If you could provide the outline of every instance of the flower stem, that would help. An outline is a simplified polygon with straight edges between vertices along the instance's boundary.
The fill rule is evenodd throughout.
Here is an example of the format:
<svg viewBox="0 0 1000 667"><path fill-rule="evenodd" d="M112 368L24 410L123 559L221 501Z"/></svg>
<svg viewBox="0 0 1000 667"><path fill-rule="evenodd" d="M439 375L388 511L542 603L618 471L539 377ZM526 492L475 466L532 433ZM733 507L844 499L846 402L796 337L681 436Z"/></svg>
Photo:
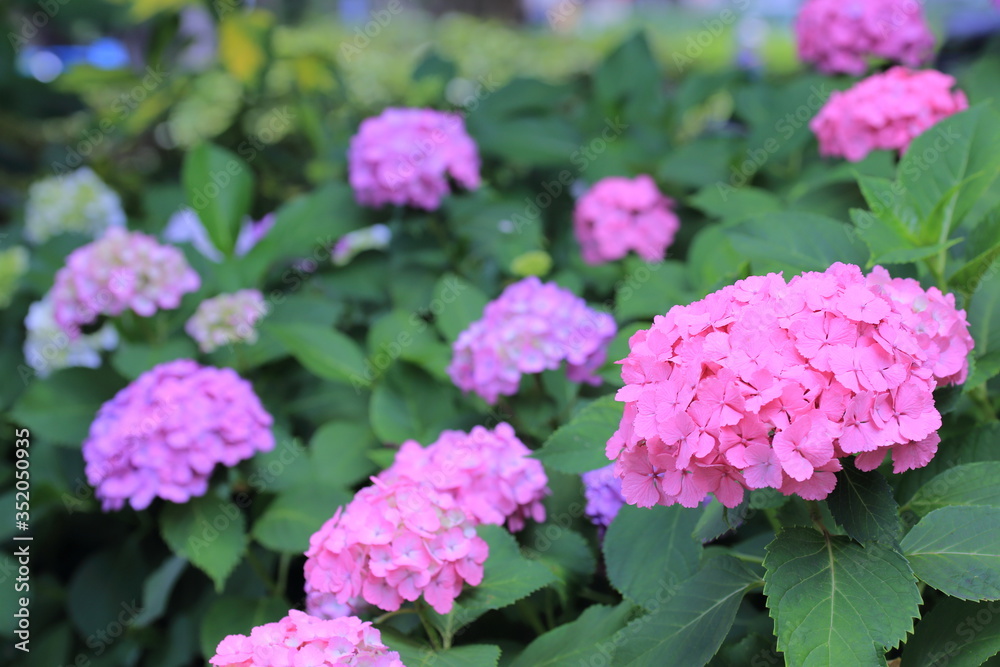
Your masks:
<svg viewBox="0 0 1000 667"><path fill-rule="evenodd" d="M441 651L442 647L440 639L432 624L426 615L426 605L419 599L415 604L416 612L421 621L430 642L436 651Z"/></svg>
<svg viewBox="0 0 1000 667"><path fill-rule="evenodd" d="M997 421L997 416L990 400L984 384L970 390L969 394L970 398L979 409L987 421Z"/></svg>

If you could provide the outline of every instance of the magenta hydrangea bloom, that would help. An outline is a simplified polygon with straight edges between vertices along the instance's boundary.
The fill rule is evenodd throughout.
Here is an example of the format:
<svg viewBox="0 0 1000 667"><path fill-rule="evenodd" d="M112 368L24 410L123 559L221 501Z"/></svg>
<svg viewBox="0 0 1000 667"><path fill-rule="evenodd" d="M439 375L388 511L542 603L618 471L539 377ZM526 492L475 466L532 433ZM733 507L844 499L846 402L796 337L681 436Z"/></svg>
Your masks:
<svg viewBox="0 0 1000 667"><path fill-rule="evenodd" d="M381 632L370 623L353 616L324 620L293 609L280 621L255 627L249 635L229 635L221 641L209 663L216 667L321 667L336 665L363 667L403 667L399 654L388 649L381 641Z"/></svg>
<svg viewBox="0 0 1000 667"><path fill-rule="evenodd" d="M579 199L574 210L574 226L576 237L581 247L583 260L590 264L599 264L619 259L634 251L647 262L663 261L680 225L679 219L671 209L675 201L661 194L652 178L644 174L635 178L609 177L598 182Z"/></svg>
<svg viewBox="0 0 1000 667"><path fill-rule="evenodd" d="M449 178L468 189L477 189L480 184L480 160L477 147L466 131L462 115L426 109L402 108L387 108L378 116L365 119L352 139L348 154L349 180L358 202L363 205L377 207L385 204L408 205L428 210L436 210L450 190Z"/></svg>
<svg viewBox="0 0 1000 667"><path fill-rule="evenodd" d="M581 478L584 484L584 492L587 503L585 513L592 523L601 528L607 528L616 516L621 507L626 503L622 491L621 479L615 474L615 464L611 463L607 466L581 474Z"/></svg>
<svg viewBox="0 0 1000 667"><path fill-rule="evenodd" d="M256 323L268 312L268 307L261 292L255 289L247 289L228 294L223 294L201 302L193 315L186 323L185 330L199 345L201 351L207 353L226 345L242 342L253 344L257 339Z"/></svg>
<svg viewBox="0 0 1000 667"><path fill-rule="evenodd" d="M360 490L345 508L341 508L311 537L305 565L306 593L313 596L314 604L330 604L314 594L335 594L337 603L356 605L357 598L389 612L399 609L403 601L415 601L422 596L438 613L448 614L465 583L476 586L482 581L484 563L488 555L488 544L476 535L475 528L450 494L437 492L430 484L401 478L386 482L372 477L373 485Z"/></svg>
<svg viewBox="0 0 1000 667"><path fill-rule="evenodd" d="M914 0L808 0L800 10L795 23L799 56L804 61L814 64L821 71L828 74L841 73L861 75L867 71L870 58L884 59L913 67L924 64L932 55L935 40L919 3Z"/></svg>
<svg viewBox="0 0 1000 667"><path fill-rule="evenodd" d="M956 81L953 77L934 70L913 71L902 67L895 67L885 72L869 77L844 92L834 92L809 125L817 138L821 155L842 157L853 162L860 161L872 151L879 149L906 151L913 139L941 120L968 108L967 96L960 90L950 90Z"/></svg>
<svg viewBox="0 0 1000 667"><path fill-rule="evenodd" d="M933 288L925 291L913 280L894 280L879 266L866 278L856 266L837 263L823 273L805 273L786 283L779 274L747 278L687 306L676 306L630 339L630 354L621 362L624 385L616 397L626 405L620 427L607 443L607 456L614 460L626 501L641 506L681 504L693 508L712 492L728 508L741 503L745 489L771 488L812 500L823 499L833 490L842 458L853 455L858 469L873 470L891 452L895 473L926 465L936 452L941 421L931 391L944 384L962 381L967 373L967 354L973 347L964 311L954 309L954 298Z"/></svg>
<svg viewBox="0 0 1000 667"><path fill-rule="evenodd" d="M437 440L426 448L413 440L403 443L392 466L379 475L386 481L402 477L428 482L438 491L453 496L457 506L475 524L507 525L512 532L522 530L528 517L540 522L545 520L545 509L541 501L549 493L547 477L540 461L530 458L531 451L517 437L512 426L501 422L493 431L477 425L468 433L460 431L444 431Z"/></svg>
<svg viewBox="0 0 1000 667"><path fill-rule="evenodd" d="M72 340L79 336L81 327L93 322L101 315L117 316L128 309L143 317L151 316L159 309L177 309L184 294L197 290L200 286L199 276L188 264L182 252L176 248L159 244L154 238L138 232L129 232L119 227L112 227L99 239L75 250L67 257L66 265L56 273L52 293L55 321Z"/></svg>
<svg viewBox="0 0 1000 667"><path fill-rule="evenodd" d="M272 418L263 408L251 385L231 369L202 366L191 360L183 359L161 364L141 375L101 407L82 446L86 475L105 511L121 509L128 502L136 511L148 507L155 496L181 504L207 491L209 479L216 465L232 466L258 453L273 449Z"/></svg>
<svg viewBox="0 0 1000 667"><path fill-rule="evenodd" d="M497 299L487 304L482 318L474 322L460 334L453 346L453 358L447 370L454 383L465 391L474 391L489 403L495 403L499 395L511 395L517 392L521 374L557 369L565 359L569 380L600 385L600 378L594 373L605 361L607 346L616 333L616 326L611 315L590 309L584 300L554 283L542 283L537 277L531 276L508 286Z"/></svg>

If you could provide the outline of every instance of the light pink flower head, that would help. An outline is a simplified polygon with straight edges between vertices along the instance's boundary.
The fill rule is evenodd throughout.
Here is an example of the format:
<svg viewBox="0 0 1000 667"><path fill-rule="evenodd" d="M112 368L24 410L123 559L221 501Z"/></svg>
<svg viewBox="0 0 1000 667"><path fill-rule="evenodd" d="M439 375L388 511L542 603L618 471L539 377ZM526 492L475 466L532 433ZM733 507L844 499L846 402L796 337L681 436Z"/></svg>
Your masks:
<svg viewBox="0 0 1000 667"><path fill-rule="evenodd" d="M250 635L230 635L221 641L209 663L216 667L322 667L336 665L363 667L404 667L397 652L389 650L381 641L381 633L371 624L351 615L329 620L319 619L294 609L279 621L254 627Z"/></svg>
<svg viewBox="0 0 1000 667"><path fill-rule="evenodd" d="M478 425L468 433L460 431L444 431L436 442L425 448L414 440L403 443L392 466L379 475L384 481L404 477L430 483L436 490L453 496L457 506L475 524L507 525L512 532L522 530L528 517L540 522L545 520L545 510L541 500L549 493L546 474L540 461L530 458L531 451L518 438L510 424L501 423L492 431Z"/></svg>
<svg viewBox="0 0 1000 667"><path fill-rule="evenodd" d="M517 392L521 374L557 369L563 361L567 362L567 375L571 381L600 384L600 379L594 372L604 363L607 346L616 333L616 326L611 315L590 309L584 300L554 283L542 283L537 277L531 276L508 286L497 299L486 305L482 319L474 322L460 334L453 346L453 359L447 370L454 383L465 391L474 391L489 403L494 403L500 395L511 395Z"/></svg>
<svg viewBox="0 0 1000 667"><path fill-rule="evenodd" d="M79 336L81 327L93 323L101 315L117 316L128 309L143 317L149 317L159 309L173 309L178 307L184 294L197 290L200 285L199 276L188 264L182 252L175 247L160 245L154 238L138 232L128 232L119 227L112 227L99 239L75 250L67 257L66 265L56 273L52 294L55 321L72 340Z"/></svg>
<svg viewBox="0 0 1000 667"><path fill-rule="evenodd" d="M906 151L913 139L941 120L968 108L967 98L961 90L951 90L956 81L953 77L934 70L913 71L902 67L895 67L885 72L870 76L844 92L834 92L809 125L817 138L821 155L842 157L852 162L860 161L872 151L879 149Z"/></svg>
<svg viewBox="0 0 1000 667"><path fill-rule="evenodd" d="M185 330L199 345L200 350L207 353L226 345L242 342L253 344L257 339L256 323L267 313L268 308L261 291L254 289L246 289L230 294L223 294L200 303L195 313L186 323Z"/></svg>
<svg viewBox="0 0 1000 667"><path fill-rule="evenodd" d="M421 597L441 614L449 613L464 584L477 585L481 582L488 544L476 535L475 529L451 495L438 492L429 484L401 477L387 482L372 477L373 485L360 490L346 507L341 509L311 537L305 565L306 593L316 598L316 593L334 594L338 603L355 605L358 598L387 611L398 610L404 601L415 601Z"/></svg>
<svg viewBox="0 0 1000 667"><path fill-rule="evenodd" d="M598 182L579 199L574 210L574 227L577 239L581 246L583 259L590 264L599 264L623 258L631 249L648 262L662 261L680 225L678 218L672 210L673 200L661 194L652 178L644 174L635 178L609 177Z"/></svg>
<svg viewBox="0 0 1000 667"><path fill-rule="evenodd" d="M191 360L182 359L161 364L141 375L101 407L82 446L86 475L105 511L121 509L128 501L135 510L145 509L156 496L178 504L206 493L209 479L216 465L232 466L258 453L273 449L272 418L263 408L251 385L229 368L204 367Z"/></svg>
<svg viewBox="0 0 1000 667"><path fill-rule="evenodd" d="M802 60L816 65L817 69L828 74L842 73L860 75L866 72L871 58L884 59L913 67L922 65L931 57L934 45L934 36L924 17L921 4L915 0L808 0L800 10L795 25L799 55Z"/></svg>
<svg viewBox="0 0 1000 667"><path fill-rule="evenodd" d="M624 385L616 397L626 405L619 428L606 445L627 502L641 506L680 504L694 508L711 492L729 508L741 503L745 489L771 488L812 500L823 499L833 489L842 458L855 454L855 465L864 471L876 468L891 451L895 473L925 465L935 454L941 420L931 393L938 386L963 380L967 372L967 355L972 346L964 311L955 310L953 296L920 288L915 281L890 278L879 266L866 278L856 266L836 263L823 273L805 273L786 283L778 274L749 277L687 306L676 306L630 339L630 354L621 362Z"/></svg>
<svg viewBox="0 0 1000 667"><path fill-rule="evenodd" d="M378 116L365 119L352 139L348 154L349 180L358 202L363 205L377 207L386 204L407 205L434 211L450 191L449 178L468 189L477 189L480 184L480 160L477 147L466 131L462 115L427 109L387 108Z"/></svg>

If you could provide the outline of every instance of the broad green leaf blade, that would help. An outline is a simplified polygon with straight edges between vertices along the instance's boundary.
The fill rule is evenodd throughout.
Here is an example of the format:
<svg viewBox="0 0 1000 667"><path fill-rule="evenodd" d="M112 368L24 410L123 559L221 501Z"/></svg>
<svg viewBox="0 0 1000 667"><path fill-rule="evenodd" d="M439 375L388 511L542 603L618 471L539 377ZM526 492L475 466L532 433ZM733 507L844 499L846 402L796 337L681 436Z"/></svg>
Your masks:
<svg viewBox="0 0 1000 667"><path fill-rule="evenodd" d="M950 221L952 228L961 221L978 199L991 185L1000 171L1000 117L987 105L978 105L972 108L944 119L915 138L900 161L898 172L900 182L905 188L905 198L912 203L922 221L929 220L933 211L948 194L957 182L969 181L960 191L951 195L954 199ZM923 230L935 239L940 238L940 230Z"/></svg>
<svg viewBox="0 0 1000 667"><path fill-rule="evenodd" d="M322 378L336 382L348 383L357 388L370 387L371 374L366 371L366 361L360 347L353 339L331 328L303 323L280 324L269 322L260 326L281 342L296 359L311 372Z"/></svg>
<svg viewBox="0 0 1000 667"><path fill-rule="evenodd" d="M254 178L248 164L231 151L209 143L203 143L191 150L185 158L182 170L182 176L187 202L194 210L202 222L214 246L227 256L231 255L243 218L249 213L252 197Z"/></svg>
<svg viewBox="0 0 1000 667"><path fill-rule="evenodd" d="M56 444L79 447L88 434L89 428L102 404L122 388L122 381L114 373L82 368L70 368L56 372L46 379L33 381L14 405L9 416L15 422L28 428L34 438L43 438Z"/></svg>
<svg viewBox="0 0 1000 667"><path fill-rule="evenodd" d="M974 354L977 360L990 353L1000 353L1000 279L982 280L975 292L971 295L969 303L966 307L968 320L970 325L969 330L975 342ZM1000 271L1000 262L991 265L989 271ZM994 274L990 273L986 277L992 278Z"/></svg>
<svg viewBox="0 0 1000 667"><path fill-rule="evenodd" d="M869 262L870 265L896 264L909 263L914 262L934 256L960 242L962 239L953 239L948 241L938 244L907 249L899 249L886 252L880 255L874 256Z"/></svg>
<svg viewBox="0 0 1000 667"><path fill-rule="evenodd" d="M928 584L950 596L971 600L1000 600L1000 508L980 506L953 506L935 510L923 518L902 541L901 546L917 576Z"/></svg>
<svg viewBox="0 0 1000 667"><path fill-rule="evenodd" d="M744 593L758 578L733 557L719 556L709 560L700 571L681 585L673 596L662 600L662 606L649 606L651 613L632 622L626 629L626 640L614 651L614 664L630 667L659 667L670 664L681 664L700 667L706 664L718 650L729 631Z"/></svg>
<svg viewBox="0 0 1000 667"><path fill-rule="evenodd" d="M434 298L429 307L430 312L435 316L438 329L449 343L454 343L460 333L473 322L482 318L485 307L489 300L487 296L475 286L457 275L447 274L440 279L434 288Z"/></svg>
<svg viewBox="0 0 1000 667"><path fill-rule="evenodd" d="M140 375L157 365L178 359L187 358L195 358L198 353L197 346L188 338L175 338L162 343L154 344L133 343L128 341L122 341L112 357L112 365L118 373L130 380L134 380Z"/></svg>
<svg viewBox="0 0 1000 667"><path fill-rule="evenodd" d="M608 395L597 399L585 406L565 424L555 431L538 451L533 456L542 461L544 465L558 471L573 474L582 473L606 466L610 463L605 454L605 444L617 429L623 413L624 404L615 401L614 395Z"/></svg>
<svg viewBox="0 0 1000 667"><path fill-rule="evenodd" d="M921 601L915 580L904 556L881 543L858 544L846 536L825 535L811 528L796 527L783 530L767 548L764 592L778 639L778 649L784 652L786 664L795 667L846 665L861 667L885 665L885 651L897 645L911 629Z"/></svg>
<svg viewBox="0 0 1000 667"><path fill-rule="evenodd" d="M247 547L245 518L241 510L235 503L208 495L192 499L186 504L167 504L160 517L160 531L164 540L175 554L188 560L203 571L213 580L217 592L221 591L227 578L242 559Z"/></svg>
<svg viewBox="0 0 1000 667"><path fill-rule="evenodd" d="M655 316L664 314L673 306L690 302L694 297L689 288L688 273L693 268L680 261L666 260L659 263L640 264L616 285L614 314L618 322L625 322L636 319L645 320L643 328L648 328L648 321ZM610 360L615 361L623 357L611 357ZM619 373L621 367L615 366Z"/></svg>
<svg viewBox="0 0 1000 667"><path fill-rule="evenodd" d="M703 547L691 536L701 515L700 510L675 505L667 507L659 506L647 509L625 504L609 527L604 539L603 548L608 577L615 588L632 601L643 606L656 594L672 590L696 571Z"/></svg>
<svg viewBox="0 0 1000 667"><path fill-rule="evenodd" d="M335 512L337 508L350 502L351 494L343 488L329 486L312 480L308 484L295 487L281 493L267 508L253 526L251 536L273 552L301 554L308 548L310 538Z"/></svg>
<svg viewBox="0 0 1000 667"><path fill-rule="evenodd" d="M769 191L749 186L736 189L731 189L716 183L700 189L689 201L695 207L711 217L720 218L725 222L737 222L744 219L757 217L782 210L784 206L780 199Z"/></svg>
<svg viewBox="0 0 1000 667"><path fill-rule="evenodd" d="M369 404L369 418L372 431L383 443L401 443L412 438L426 445L436 439L444 429L458 427L460 418L455 402L459 391L450 385L434 385L433 378L408 364L397 364L389 370L372 392ZM428 392L427 388L434 386L436 390Z"/></svg>
<svg viewBox="0 0 1000 667"><path fill-rule="evenodd" d="M166 609L169 598L176 582L188 564L186 559L173 555L165 559L161 564L146 580L143 585L142 609L132 622L137 627L146 627L160 618Z"/></svg>
<svg viewBox="0 0 1000 667"><path fill-rule="evenodd" d="M924 467L909 471L899 479L896 491L897 498L909 499L925 484L938 475L957 465L985 461L1000 461L1000 449L996 444L1000 439L1000 422L991 422L971 429L960 435L947 438L939 453Z"/></svg>
<svg viewBox="0 0 1000 667"><path fill-rule="evenodd" d="M704 544L715 539L740 526L748 515L750 499L748 495L739 505L733 508L727 508L714 497L711 497L709 503L700 508L700 514L692 536L696 540Z"/></svg>
<svg viewBox="0 0 1000 667"><path fill-rule="evenodd" d="M144 603L140 593L149 574L141 552L134 539L127 542L108 546L79 560L65 590L65 608L80 637L95 637L98 632L105 632L121 616L132 619L139 614ZM8 573L11 593L3 596L8 601L20 596L13 595L18 562L13 557L10 561L12 568ZM29 553L36 554L29 546ZM20 546L27 543L14 543Z"/></svg>
<svg viewBox="0 0 1000 667"><path fill-rule="evenodd" d="M888 544L895 544L900 535L900 523L898 507L888 483L878 471L864 472L857 470L852 462L848 462L841 472L837 474L837 484L826 500L833 517L846 530L847 534L860 542L879 540Z"/></svg>
<svg viewBox="0 0 1000 667"><path fill-rule="evenodd" d="M616 606L594 605L587 608L576 620L559 626L533 640L518 657L508 667L575 667L606 649L605 659L610 660L615 644L606 640L625 626L634 608L631 604L624 602Z"/></svg>
<svg viewBox="0 0 1000 667"><path fill-rule="evenodd" d="M310 459L315 468L314 473L316 479L324 484L341 488L346 488L368 478L372 474L377 472L364 453L377 447L376 439L367 424L347 421L333 421L323 424L313 435L309 444Z"/></svg>
<svg viewBox="0 0 1000 667"><path fill-rule="evenodd" d="M476 529L479 536L489 544L489 555L485 564L483 581L476 587L466 587L456 601L452 612L447 615L439 615L431 610L430 615L438 627L454 633L457 629L471 622L488 611L505 607L541 588L550 584L556 579L553 573L542 563L530 560L521 555L517 542L511 534L501 527L489 525L481 525Z"/></svg>
<svg viewBox="0 0 1000 667"><path fill-rule="evenodd" d="M944 598L937 601L931 611L923 616L903 650L902 664L909 667L977 667L1000 651L1000 614L996 613L996 605L959 600L952 598Z"/></svg>
<svg viewBox="0 0 1000 667"><path fill-rule="evenodd" d="M746 221L726 230L737 252L750 259L754 273L784 270L791 272L812 271L825 271L834 261L863 265L869 256L863 244L856 238L851 227L834 219L807 213L779 212Z"/></svg>
<svg viewBox="0 0 1000 667"><path fill-rule="evenodd" d="M968 239L966 255L970 260L948 278L948 286L953 290L969 295L975 292L984 278L992 277L991 268L996 260L1000 257L1000 210L989 215L975 227Z"/></svg>
<svg viewBox="0 0 1000 667"><path fill-rule="evenodd" d="M907 503L906 507L918 516L923 517L935 510L948 506L983 506L1000 507L1000 461L989 461L958 465L943 472L922 486Z"/></svg>
<svg viewBox="0 0 1000 667"><path fill-rule="evenodd" d="M383 641L392 649L397 651L403 664L407 667L496 667L499 661L501 651L498 646L490 645L469 645L457 647L441 651L435 651L429 647L417 647L405 642L393 642L390 634Z"/></svg>

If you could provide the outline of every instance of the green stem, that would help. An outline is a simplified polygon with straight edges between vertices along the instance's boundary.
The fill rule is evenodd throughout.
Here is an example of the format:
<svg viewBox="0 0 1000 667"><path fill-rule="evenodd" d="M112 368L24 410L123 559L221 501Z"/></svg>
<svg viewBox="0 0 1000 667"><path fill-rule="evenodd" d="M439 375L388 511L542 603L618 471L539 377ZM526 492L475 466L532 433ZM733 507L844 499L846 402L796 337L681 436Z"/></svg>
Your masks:
<svg viewBox="0 0 1000 667"><path fill-rule="evenodd" d="M421 621L430 642L436 651L441 651L442 647L440 639L432 624L426 615L426 604L419 600L415 604L416 612Z"/></svg>
<svg viewBox="0 0 1000 667"><path fill-rule="evenodd" d="M830 534L824 525L821 512L817 501L806 501L810 517L818 529L825 535L829 536Z"/></svg>
<svg viewBox="0 0 1000 667"><path fill-rule="evenodd" d="M739 560L756 564L761 565L764 563L763 558L761 558L747 554L739 553L741 552L730 551L729 555Z"/></svg>
<svg viewBox="0 0 1000 667"><path fill-rule="evenodd" d="M402 608L395 611L387 612L375 618L372 622L377 625L395 616L406 614L417 613L417 611L413 608Z"/></svg>
<svg viewBox="0 0 1000 667"><path fill-rule="evenodd" d="M522 618L534 629L537 635L543 635L546 631L545 627L542 622L537 610L525 599L521 599L516 604L518 610L521 614Z"/></svg>
<svg viewBox="0 0 1000 667"><path fill-rule="evenodd" d="M997 421L997 416L990 400L984 384L972 389L969 393L970 398L979 409L987 421Z"/></svg>
<svg viewBox="0 0 1000 667"><path fill-rule="evenodd" d="M556 625L554 613L554 606L553 599L554 593L551 588L546 588L545 593L545 604L544 608L545 614L545 618L548 629L553 629Z"/></svg>
<svg viewBox="0 0 1000 667"><path fill-rule="evenodd" d="M289 570L291 559L291 554L287 552L283 552L280 557L279 561L277 586L282 595L287 589L287 583Z"/></svg>
<svg viewBox="0 0 1000 667"><path fill-rule="evenodd" d="M777 517L777 512L775 508L768 508L763 511L776 535L781 532L782 526Z"/></svg>

